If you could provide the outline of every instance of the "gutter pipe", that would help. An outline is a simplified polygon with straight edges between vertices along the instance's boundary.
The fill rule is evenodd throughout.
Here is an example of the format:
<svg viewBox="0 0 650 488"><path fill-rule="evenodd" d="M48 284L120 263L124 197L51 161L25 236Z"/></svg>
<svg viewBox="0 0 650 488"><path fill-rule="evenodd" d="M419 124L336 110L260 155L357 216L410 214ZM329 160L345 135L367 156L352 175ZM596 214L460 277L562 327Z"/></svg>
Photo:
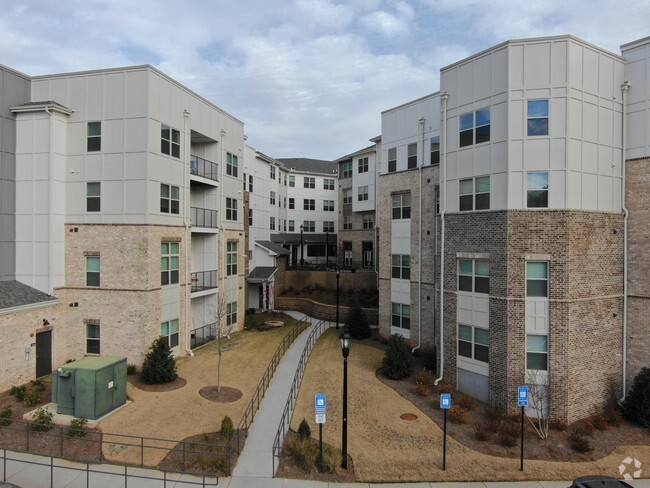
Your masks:
<svg viewBox="0 0 650 488"><path fill-rule="evenodd" d="M626 119L627 113L626 107L627 99L627 93L630 87L630 81L625 81L621 84L622 100L622 147L621 151L622 163L622 192L621 196L622 200L622 208L624 215L624 229L623 284L623 326L622 349L622 396L618 403L620 404L626 399L627 383L626 379L627 371L627 329L628 307L628 221L629 213L626 207L626 149L627 123Z"/></svg>

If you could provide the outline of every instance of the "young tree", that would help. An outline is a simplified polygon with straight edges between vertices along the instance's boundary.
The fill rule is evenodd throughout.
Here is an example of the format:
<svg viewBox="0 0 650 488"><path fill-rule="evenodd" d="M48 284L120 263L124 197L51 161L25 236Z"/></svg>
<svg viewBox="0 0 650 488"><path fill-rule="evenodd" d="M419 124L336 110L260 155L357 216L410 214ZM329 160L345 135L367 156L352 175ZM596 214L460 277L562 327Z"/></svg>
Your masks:
<svg viewBox="0 0 650 488"><path fill-rule="evenodd" d="M405 339L398 334L394 334L391 338L389 346L382 361L382 366L381 370L384 375L391 379L400 380L409 376L413 370L413 366L410 349Z"/></svg>
<svg viewBox="0 0 650 488"><path fill-rule="evenodd" d="M165 383L173 381L177 378L177 374L176 365L167 337L161 336L153 341L149 351L146 356L142 366L141 376L143 381L148 384L156 384Z"/></svg>
<svg viewBox="0 0 650 488"><path fill-rule="evenodd" d="M221 362L225 344L225 339L230 339L230 325L227 324L227 306L225 294L219 293L216 303L214 310L213 308L212 316L216 325L216 336L217 372L217 393L221 393Z"/></svg>
<svg viewBox="0 0 650 488"><path fill-rule="evenodd" d="M541 439L547 439L549 431L550 410L549 405L549 395L550 391L548 377L537 370L528 370L526 377L526 382L529 389L529 404L526 416L540 438Z"/></svg>

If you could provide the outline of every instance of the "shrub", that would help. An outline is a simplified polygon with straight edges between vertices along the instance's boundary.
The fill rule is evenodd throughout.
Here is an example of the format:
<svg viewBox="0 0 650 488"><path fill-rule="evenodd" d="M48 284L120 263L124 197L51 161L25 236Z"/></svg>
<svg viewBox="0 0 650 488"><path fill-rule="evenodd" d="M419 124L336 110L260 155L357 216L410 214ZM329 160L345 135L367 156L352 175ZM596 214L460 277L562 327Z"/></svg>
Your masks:
<svg viewBox="0 0 650 488"><path fill-rule="evenodd" d="M234 428L232 420L229 416L224 416L221 423L220 436L224 442L229 443L232 439L234 435Z"/></svg>
<svg viewBox="0 0 650 488"><path fill-rule="evenodd" d="M136 374L137 370L137 368L135 364L127 364L127 375L132 375Z"/></svg>
<svg viewBox="0 0 650 488"><path fill-rule="evenodd" d="M460 405L454 405L450 408L448 413L450 421L454 423L463 424L467 423L468 419L468 411Z"/></svg>
<svg viewBox="0 0 650 488"><path fill-rule="evenodd" d="M42 379L39 378L31 381L31 388L42 393L46 390L46 386Z"/></svg>
<svg viewBox="0 0 650 488"><path fill-rule="evenodd" d="M338 473L342 462L342 454L340 449L325 445L323 449L323 463L321 467L321 471L334 474Z"/></svg>
<svg viewBox="0 0 650 488"><path fill-rule="evenodd" d="M500 444L506 447L512 447L516 445L520 434L520 426L514 423L502 422L499 430L497 435L499 444Z"/></svg>
<svg viewBox="0 0 650 488"><path fill-rule="evenodd" d="M623 418L620 410L616 405L609 407L605 412L606 419L609 424L614 427L621 427Z"/></svg>
<svg viewBox="0 0 650 488"><path fill-rule="evenodd" d="M42 432L51 430L54 425L53 420L54 414L43 407L39 407L32 415L32 423L30 426L31 430L36 431Z"/></svg>
<svg viewBox="0 0 650 488"><path fill-rule="evenodd" d="M476 400L472 397L468 395L464 395L460 400L458 403L458 405L467 410L470 411L474 410L476 407Z"/></svg>
<svg viewBox="0 0 650 488"><path fill-rule="evenodd" d="M317 446L308 439L302 439L293 436L286 439L285 446L287 453L294 463L307 472L311 470L315 465L318 458L319 451Z"/></svg>
<svg viewBox="0 0 650 488"><path fill-rule="evenodd" d="M166 337L160 336L152 342L150 349L145 358L142 368L141 376L143 381L148 384L158 384L170 382L177 378L176 364L174 359Z"/></svg>
<svg viewBox="0 0 650 488"><path fill-rule="evenodd" d="M391 379L398 380L403 379L409 376L413 369L412 360L409 347L404 338L396 334L392 336L388 348L382 361L382 366L381 370L384 375Z"/></svg>
<svg viewBox="0 0 650 488"><path fill-rule="evenodd" d="M608 430L610 427L606 418L605 414L601 412L592 416L590 419L591 424L598 430L601 431Z"/></svg>
<svg viewBox="0 0 650 488"><path fill-rule="evenodd" d="M481 442L484 442L488 440L493 432L490 428L488 424L478 423L475 427L474 431L474 435L477 440Z"/></svg>
<svg viewBox="0 0 650 488"><path fill-rule="evenodd" d="M352 338L359 339L363 339L368 338L372 335L366 315L360 306L355 303L349 310L347 318L345 323L348 327L349 332Z"/></svg>
<svg viewBox="0 0 650 488"><path fill-rule="evenodd" d="M623 404L623 415L630 420L638 423L646 428L650 428L650 367L644 367L637 375L634 379L631 389Z"/></svg>
<svg viewBox="0 0 650 488"><path fill-rule="evenodd" d="M435 375L428 369L423 368L418 371L416 378L416 383L420 383L428 388L433 388L435 381Z"/></svg>
<svg viewBox="0 0 650 488"><path fill-rule="evenodd" d="M12 386L10 392L11 395L15 396L18 401L22 402L24 399L26 392L26 387L23 385L19 386Z"/></svg>
<svg viewBox="0 0 650 488"><path fill-rule="evenodd" d="M11 424L12 423L11 419L13 412L11 408L12 407L5 407L1 409L0 410L0 426L7 426Z"/></svg>
<svg viewBox="0 0 650 488"><path fill-rule="evenodd" d="M86 431L88 422L88 420L84 418L75 418L70 421L70 428L68 431L68 435L71 437L85 437L87 433Z"/></svg>
<svg viewBox="0 0 650 488"><path fill-rule="evenodd" d="M421 351L422 365L428 370L435 373L437 366L437 354L435 348L423 348Z"/></svg>
<svg viewBox="0 0 650 488"><path fill-rule="evenodd" d="M298 435L301 440L310 439L311 437L311 430L305 418L303 418L299 425L298 430Z"/></svg>
<svg viewBox="0 0 650 488"><path fill-rule="evenodd" d="M575 429L571 431L569 438L569 442L572 449L578 452L583 453L587 453L595 450L588 436L584 434L584 432L578 429Z"/></svg>
<svg viewBox="0 0 650 488"><path fill-rule="evenodd" d="M42 402L43 392L39 387L32 387L25 393L23 401L24 406L29 407L37 406Z"/></svg>
<svg viewBox="0 0 650 488"><path fill-rule="evenodd" d="M430 387L418 381L415 385L414 390L415 394L419 396L426 397L429 395L430 391Z"/></svg>
<svg viewBox="0 0 650 488"><path fill-rule="evenodd" d="M443 393L448 393L452 395L454 394L454 386L448 383L439 383L438 386L438 393L439 395Z"/></svg>
<svg viewBox="0 0 650 488"><path fill-rule="evenodd" d="M588 419L586 419L581 422L577 428L578 429L586 435L593 435L593 433L597 430L593 423Z"/></svg>

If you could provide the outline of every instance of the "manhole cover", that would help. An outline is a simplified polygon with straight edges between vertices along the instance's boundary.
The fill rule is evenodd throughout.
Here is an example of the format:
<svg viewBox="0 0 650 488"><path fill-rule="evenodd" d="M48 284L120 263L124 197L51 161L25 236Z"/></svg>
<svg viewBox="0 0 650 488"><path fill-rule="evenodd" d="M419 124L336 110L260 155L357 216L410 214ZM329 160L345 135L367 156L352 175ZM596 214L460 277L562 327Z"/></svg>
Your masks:
<svg viewBox="0 0 650 488"><path fill-rule="evenodd" d="M417 419L418 418L417 415L410 413L405 413L400 416L401 419L409 421L413 421Z"/></svg>

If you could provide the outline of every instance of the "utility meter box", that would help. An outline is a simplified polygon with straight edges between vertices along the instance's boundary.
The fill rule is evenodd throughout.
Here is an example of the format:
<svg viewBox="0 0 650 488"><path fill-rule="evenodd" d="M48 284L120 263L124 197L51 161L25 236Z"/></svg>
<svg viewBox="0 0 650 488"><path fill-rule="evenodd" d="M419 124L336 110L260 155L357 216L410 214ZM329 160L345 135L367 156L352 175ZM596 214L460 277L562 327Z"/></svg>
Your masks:
<svg viewBox="0 0 650 488"><path fill-rule="evenodd" d="M53 373L52 384L52 401L57 404L57 413L71 415L75 417L95 420L124 404L126 400L126 391L127 361L125 357L111 356L104 357L88 357L63 365Z"/></svg>

